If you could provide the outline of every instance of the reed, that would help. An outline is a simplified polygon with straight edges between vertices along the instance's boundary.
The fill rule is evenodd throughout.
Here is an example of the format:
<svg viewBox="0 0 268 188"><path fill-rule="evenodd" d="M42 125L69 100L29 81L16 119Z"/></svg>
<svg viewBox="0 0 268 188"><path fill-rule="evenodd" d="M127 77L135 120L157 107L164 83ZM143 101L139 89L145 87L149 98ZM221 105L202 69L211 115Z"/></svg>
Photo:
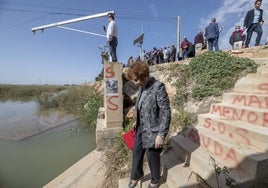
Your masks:
<svg viewBox="0 0 268 188"><path fill-rule="evenodd" d="M65 86L59 85L0 85L0 101L19 101L23 102L32 101L36 101L39 105L41 109L46 109L51 108L63 110L69 113L74 114L77 118L83 124L94 128L96 124L97 116L99 108L103 103L103 96L95 90L93 86L85 85L69 85Z"/></svg>
<svg viewBox="0 0 268 188"><path fill-rule="evenodd" d="M69 88L69 86L55 85L10 85L0 84L0 100L3 101L11 100L12 101L29 101L34 100L43 93L46 92L51 92L56 93L65 90Z"/></svg>
<svg viewBox="0 0 268 188"><path fill-rule="evenodd" d="M88 126L95 128L96 124L97 117L98 111L101 105L103 105L103 96L95 90L93 86L85 85L79 85L75 86L72 86L65 90L56 93L50 92L45 92L40 95L37 100L41 108L56 108L64 110L75 115L80 122Z"/></svg>

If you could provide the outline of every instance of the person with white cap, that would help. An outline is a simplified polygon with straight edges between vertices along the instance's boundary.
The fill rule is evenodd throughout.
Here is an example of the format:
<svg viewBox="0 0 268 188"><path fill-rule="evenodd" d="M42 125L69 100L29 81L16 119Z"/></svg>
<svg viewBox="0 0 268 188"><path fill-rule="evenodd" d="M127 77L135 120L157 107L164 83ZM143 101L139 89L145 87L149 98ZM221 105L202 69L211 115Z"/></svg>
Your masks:
<svg viewBox="0 0 268 188"><path fill-rule="evenodd" d="M244 33L242 29L241 30L239 25L238 24L235 28L235 30L230 37L229 42L232 46L233 50L241 49L244 43L246 36L242 33Z"/></svg>

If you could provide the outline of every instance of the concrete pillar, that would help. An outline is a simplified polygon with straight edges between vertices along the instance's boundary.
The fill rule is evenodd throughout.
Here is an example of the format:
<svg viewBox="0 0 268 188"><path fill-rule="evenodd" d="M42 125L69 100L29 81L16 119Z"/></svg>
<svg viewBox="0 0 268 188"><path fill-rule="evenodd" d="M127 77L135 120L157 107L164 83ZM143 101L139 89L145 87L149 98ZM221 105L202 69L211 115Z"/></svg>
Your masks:
<svg viewBox="0 0 268 188"><path fill-rule="evenodd" d="M104 107L100 108L98 117L97 121L96 132L96 142L97 150L103 150L109 148L114 145L116 137L123 129L122 123L123 125L123 97L122 90L123 86L122 77L122 64L115 62L108 62L108 56L103 59L104 67Z"/></svg>
<svg viewBox="0 0 268 188"><path fill-rule="evenodd" d="M122 127L123 117L123 99L122 90L123 86L122 79L122 65L121 63L113 62L105 62L104 65L104 106L105 110L106 128L111 128Z"/></svg>

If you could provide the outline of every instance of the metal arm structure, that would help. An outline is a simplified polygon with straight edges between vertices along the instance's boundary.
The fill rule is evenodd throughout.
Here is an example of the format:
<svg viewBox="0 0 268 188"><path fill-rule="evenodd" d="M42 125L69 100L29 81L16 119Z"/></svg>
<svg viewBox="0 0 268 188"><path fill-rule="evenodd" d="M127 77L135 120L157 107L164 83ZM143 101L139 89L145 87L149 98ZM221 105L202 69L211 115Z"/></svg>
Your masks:
<svg viewBox="0 0 268 188"><path fill-rule="evenodd" d="M72 28L61 26L57 26L57 27L68 30L79 32L92 35L106 38L106 36L104 35L99 34L91 32L89 32L85 31Z"/></svg>
<svg viewBox="0 0 268 188"><path fill-rule="evenodd" d="M41 26L33 28L32 27L32 32L34 32L34 33L39 30L44 31L44 29L50 28L53 27L57 27L67 24L83 21L96 18L103 17L107 16L109 13L114 13L112 14L116 13L114 11L111 11L107 12L91 15L78 18L68 20L54 23ZM72 29L70 30L74 30L76 29Z"/></svg>
<svg viewBox="0 0 268 188"><path fill-rule="evenodd" d="M106 12L93 15L86 16L69 20L58 22L41 26L33 28L32 27L32 32L35 34L36 31L41 30L43 33L44 29L45 29L53 27L56 27L68 30L84 33L92 35L102 37L106 37L107 36L99 34L85 31L80 30L72 28L61 26L63 25L87 20L101 17L105 17L110 13L115 14L115 12L113 11L108 11L110 12ZM108 47L105 47L107 46L99 48L101 49L102 63L104 63L104 61L108 61L109 57L108 53L106 49Z"/></svg>

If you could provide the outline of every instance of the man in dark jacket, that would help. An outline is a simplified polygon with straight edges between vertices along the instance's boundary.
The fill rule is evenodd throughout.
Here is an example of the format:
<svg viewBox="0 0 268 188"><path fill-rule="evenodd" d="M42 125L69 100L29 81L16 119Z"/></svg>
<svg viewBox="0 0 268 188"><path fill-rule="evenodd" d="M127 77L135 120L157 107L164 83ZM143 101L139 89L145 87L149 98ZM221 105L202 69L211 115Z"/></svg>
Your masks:
<svg viewBox="0 0 268 188"><path fill-rule="evenodd" d="M257 34L255 45L256 46L260 45L260 41L263 33L262 26L264 22L263 17L263 11L264 10L260 9L262 2L261 0L256 0L255 3L255 8L247 12L246 16L244 20L244 28L248 29L247 30L247 38L245 43L245 47L249 47L249 45L253 32L256 32Z"/></svg>
<svg viewBox="0 0 268 188"><path fill-rule="evenodd" d="M194 40L195 49L195 53L198 53L196 54L200 53L203 48L205 43L203 33L201 29L195 37Z"/></svg>
<svg viewBox="0 0 268 188"><path fill-rule="evenodd" d="M189 56L188 55L191 44L187 39L186 35L185 37L184 35L184 39L181 44L182 54L182 58L183 60L188 58Z"/></svg>
<svg viewBox="0 0 268 188"><path fill-rule="evenodd" d="M205 35L206 39L208 42L208 49L209 51L213 51L213 47L214 47L216 52L217 51L219 50L218 43L219 34L220 32L218 27L218 23L216 23L216 18L214 18L210 21L212 22L205 28Z"/></svg>
<svg viewBox="0 0 268 188"><path fill-rule="evenodd" d="M176 58L176 54L177 48L176 50L175 44L173 44L171 45L170 54L170 62L175 62Z"/></svg>

